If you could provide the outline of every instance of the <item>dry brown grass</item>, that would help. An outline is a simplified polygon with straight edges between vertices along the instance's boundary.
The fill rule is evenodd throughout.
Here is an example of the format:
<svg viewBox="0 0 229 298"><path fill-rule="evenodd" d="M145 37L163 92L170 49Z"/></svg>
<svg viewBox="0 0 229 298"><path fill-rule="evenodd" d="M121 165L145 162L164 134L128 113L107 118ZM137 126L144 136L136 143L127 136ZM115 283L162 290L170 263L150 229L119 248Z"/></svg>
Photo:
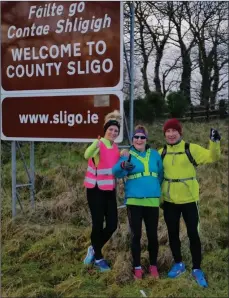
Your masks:
<svg viewBox="0 0 229 298"><path fill-rule="evenodd" d="M130 237L125 208L119 210L119 226L112 238L104 248L104 255L112 265L112 271L108 274L102 275L98 273L90 266L86 268L81 264L90 241L91 219L85 196L85 191L82 185L86 164L80 158L70 162L71 155L82 156L85 145L69 146L68 151L60 149L56 153L54 144L51 149L47 149L50 155L45 157L46 147L42 145L41 165L37 168L36 181L36 211L31 211L28 200L25 193L23 197L24 214L18 210L18 218L13 222L10 217L10 190L9 185L5 184L2 225L3 257L3 280L4 296L9 297L15 296L46 297L63 297L80 295L85 297L92 296L123 297L140 296L139 289L146 288L147 295L156 297L181 296L197 297L214 296L227 296L225 288L227 282L225 277L228 272L225 254L228 244L228 160L227 127L225 122L216 122L209 124L185 124L185 137L187 141L197 142L207 147L208 141L209 127L218 127L222 135L222 159L214 165L201 166L198 170L201 198L200 203L201 235L204 258L203 264L211 284L212 288L203 292L194 286L191 280L185 276L178 281L172 282L164 277L172 262L172 258L168 243L167 231L161 210L158 232L160 248L159 247L158 266L162 279L156 282L151 280L146 276L142 282L133 283L130 247ZM190 268L191 260L187 235L183 220L182 219L180 236L184 258ZM163 144L160 125L155 125L149 128L152 146L158 148ZM142 265L146 272L149 264L145 229L143 229L142 244ZM123 184L119 181L118 196L118 204L122 205L123 195ZM9 180L4 172L5 181Z"/></svg>

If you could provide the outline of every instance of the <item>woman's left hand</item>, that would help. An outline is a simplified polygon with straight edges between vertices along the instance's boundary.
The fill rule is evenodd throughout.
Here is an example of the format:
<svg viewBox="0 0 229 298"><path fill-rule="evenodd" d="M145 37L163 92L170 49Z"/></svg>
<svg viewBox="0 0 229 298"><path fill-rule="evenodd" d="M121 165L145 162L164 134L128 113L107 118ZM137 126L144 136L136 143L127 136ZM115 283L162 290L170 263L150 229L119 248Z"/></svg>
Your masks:
<svg viewBox="0 0 229 298"><path fill-rule="evenodd" d="M129 157L130 153L129 155L129 150L125 149L124 149L120 152L120 156Z"/></svg>

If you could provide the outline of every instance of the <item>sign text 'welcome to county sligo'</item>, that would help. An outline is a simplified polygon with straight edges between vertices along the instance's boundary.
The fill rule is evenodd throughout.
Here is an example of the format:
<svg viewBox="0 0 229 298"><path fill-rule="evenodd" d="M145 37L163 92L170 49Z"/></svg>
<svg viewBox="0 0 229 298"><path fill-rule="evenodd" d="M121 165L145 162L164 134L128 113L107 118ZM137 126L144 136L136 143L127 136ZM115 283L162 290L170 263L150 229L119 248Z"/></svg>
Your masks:
<svg viewBox="0 0 229 298"><path fill-rule="evenodd" d="M66 2L62 1L58 2L9 1L1 3L1 32L2 38L1 53L2 75L2 92L14 91L35 92L39 90L43 92L75 90L81 91L100 90L122 90L122 75L123 69L122 54L123 50L122 21L122 9L121 2L100 2L94 1Z"/></svg>

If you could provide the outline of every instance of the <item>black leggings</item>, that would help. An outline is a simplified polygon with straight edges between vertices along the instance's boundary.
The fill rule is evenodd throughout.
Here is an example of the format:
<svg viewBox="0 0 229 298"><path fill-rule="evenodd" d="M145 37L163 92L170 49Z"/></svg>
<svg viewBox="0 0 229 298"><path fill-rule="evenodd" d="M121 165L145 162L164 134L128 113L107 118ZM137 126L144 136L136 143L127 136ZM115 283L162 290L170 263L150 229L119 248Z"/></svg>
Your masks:
<svg viewBox="0 0 229 298"><path fill-rule="evenodd" d="M193 269L200 269L201 261L201 244L198 230L199 220L198 206L196 202L194 202L183 204L175 204L164 201L164 218L167 226L169 238L170 246L175 262L178 263L182 261L181 250L181 243L179 237L180 219L181 213L185 222L190 243L190 249L192 257Z"/></svg>
<svg viewBox="0 0 229 298"><path fill-rule="evenodd" d="M95 252L95 257L97 260L103 258L101 250L105 244L111 237L114 232L117 228L117 211L116 192L115 190L109 191L100 190L96 184L95 188L87 189L87 198L91 214L92 222L91 243ZM106 224L105 228L103 227L104 219Z"/></svg>
<svg viewBox="0 0 229 298"><path fill-rule="evenodd" d="M132 238L131 248L133 260L133 267L137 267L141 265L140 259L141 251L141 244L142 224L142 220L144 219L148 241L148 248L150 261L150 265L157 265L158 245L158 239L157 232L159 216L159 207L149 207L141 206L127 205L127 212L130 226L131 230Z"/></svg>

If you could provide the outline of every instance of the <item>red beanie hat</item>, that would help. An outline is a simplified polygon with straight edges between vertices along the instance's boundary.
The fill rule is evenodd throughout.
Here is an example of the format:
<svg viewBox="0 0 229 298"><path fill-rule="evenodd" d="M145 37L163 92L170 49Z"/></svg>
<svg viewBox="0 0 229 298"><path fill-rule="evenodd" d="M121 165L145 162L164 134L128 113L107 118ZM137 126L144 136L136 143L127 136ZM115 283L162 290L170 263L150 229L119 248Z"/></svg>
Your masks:
<svg viewBox="0 0 229 298"><path fill-rule="evenodd" d="M182 128L181 123L175 118L173 118L168 120L164 123L163 130L165 134L166 130L170 129L174 129L178 131L181 136L182 134Z"/></svg>

